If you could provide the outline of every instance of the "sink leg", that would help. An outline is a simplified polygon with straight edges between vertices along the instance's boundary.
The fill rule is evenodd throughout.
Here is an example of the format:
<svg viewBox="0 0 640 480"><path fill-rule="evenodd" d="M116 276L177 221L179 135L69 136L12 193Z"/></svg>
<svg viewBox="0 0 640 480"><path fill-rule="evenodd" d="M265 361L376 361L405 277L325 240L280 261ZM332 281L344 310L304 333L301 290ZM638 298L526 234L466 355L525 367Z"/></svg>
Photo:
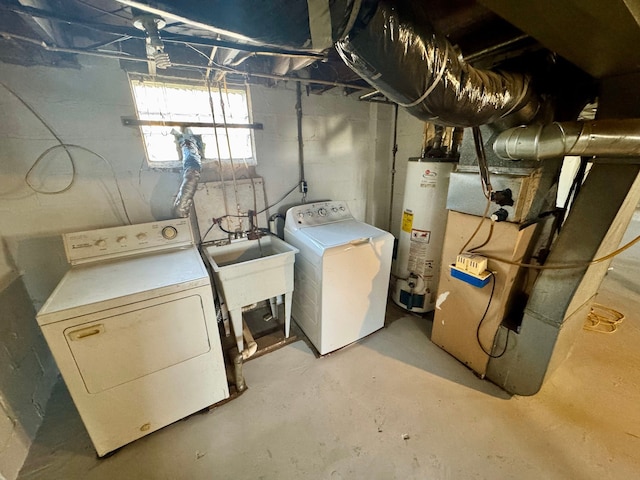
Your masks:
<svg viewBox="0 0 640 480"><path fill-rule="evenodd" d="M236 309L230 310L230 314L231 320L233 326L233 330L236 341L238 352L241 353L244 347L243 334L243 328L242 323L243 319L242 314L242 308L238 308Z"/></svg>
<svg viewBox="0 0 640 480"><path fill-rule="evenodd" d="M289 338L290 328L291 307L292 305L292 292L286 292L284 296L285 298L285 338Z"/></svg>
<svg viewBox="0 0 640 480"><path fill-rule="evenodd" d="M272 317L272 318L277 319L278 317L277 298L278 297L270 297L269 300Z"/></svg>

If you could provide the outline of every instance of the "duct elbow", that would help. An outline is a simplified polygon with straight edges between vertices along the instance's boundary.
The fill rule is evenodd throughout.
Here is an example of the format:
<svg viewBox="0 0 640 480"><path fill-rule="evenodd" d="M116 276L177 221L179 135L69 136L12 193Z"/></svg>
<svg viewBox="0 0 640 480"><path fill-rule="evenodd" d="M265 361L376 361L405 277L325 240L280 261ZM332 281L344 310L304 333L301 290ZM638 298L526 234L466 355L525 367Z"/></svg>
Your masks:
<svg viewBox="0 0 640 480"><path fill-rule="evenodd" d="M566 147L562 130L556 127L560 124L552 124L545 126L540 125L530 126L522 126L510 129L503 132L496 138L493 147L495 153L500 158L513 160L532 159L539 160L547 158L556 158L564 156L566 152Z"/></svg>

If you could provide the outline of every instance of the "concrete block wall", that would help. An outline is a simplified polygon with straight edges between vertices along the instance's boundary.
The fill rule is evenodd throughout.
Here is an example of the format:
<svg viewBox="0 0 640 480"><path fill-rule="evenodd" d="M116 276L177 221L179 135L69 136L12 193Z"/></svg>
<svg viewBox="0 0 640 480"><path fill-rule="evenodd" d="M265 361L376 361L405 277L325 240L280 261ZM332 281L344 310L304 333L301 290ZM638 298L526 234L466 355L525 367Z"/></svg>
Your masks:
<svg viewBox="0 0 640 480"><path fill-rule="evenodd" d="M378 142L377 134L383 135L387 144L391 128L389 112L392 108L386 105L381 108L387 111L385 118L386 128L381 132L371 130L370 125L377 122L378 110L372 111L368 103L336 93L327 92L321 95L303 93L302 102L303 117L302 126L304 150L305 177L309 188L307 201L332 199L347 201L354 216L358 219L364 221L368 201L385 201L385 197L370 199L369 186L374 180L376 160L383 161L391 153L382 149L372 149ZM299 174L295 83L291 83L274 89L257 86L251 87L253 120L264 124L264 130L257 130L254 136L258 163L257 172L265 178L268 203L276 200L298 182ZM282 204L300 203L301 195L295 192Z"/></svg>
<svg viewBox="0 0 640 480"><path fill-rule="evenodd" d="M12 479L16 477L20 469L42 420L50 392L57 378L57 369L50 355L44 340L34 320L35 311L20 276L5 279L5 283L0 290L0 389L0 478Z"/></svg>
<svg viewBox="0 0 640 480"><path fill-rule="evenodd" d="M35 315L68 268L60 238L61 233L119 225L127 222L120 199L121 194L130 220L136 224L172 217L171 207L181 179L180 172L148 169L138 129L122 126L121 117L135 114L127 75L115 61L83 56L79 70L0 64L0 156L0 312L0 474L11 480L26 455L42 417L42 413L56 375L55 366L37 326ZM348 201L354 216L386 229L388 225L389 181L392 129L392 106L361 103L356 96L345 97L340 91L302 96L306 178L309 184L309 200L334 199ZM294 82L273 87L251 86L253 121L264 123L264 130L255 132L257 171L264 179L268 203L277 200L298 181L298 155ZM72 187L63 193L52 196L34 192L25 184L25 176L40 154L58 143L47 128L9 89L21 97L65 142L83 147L70 150L78 170ZM63 188L72 177L69 159L61 148L48 155L31 173L30 182L45 191ZM422 123L400 112L398 160L420 153ZM283 203L298 204L302 197L296 191ZM396 195L400 196L405 177L399 171Z"/></svg>

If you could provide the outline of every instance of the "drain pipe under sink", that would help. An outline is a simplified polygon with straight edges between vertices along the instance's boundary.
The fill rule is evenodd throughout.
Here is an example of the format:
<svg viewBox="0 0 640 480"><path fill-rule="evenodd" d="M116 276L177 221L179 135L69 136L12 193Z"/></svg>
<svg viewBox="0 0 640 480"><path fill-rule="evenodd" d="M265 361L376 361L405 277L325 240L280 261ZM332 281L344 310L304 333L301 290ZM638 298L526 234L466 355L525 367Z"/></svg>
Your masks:
<svg viewBox="0 0 640 480"><path fill-rule="evenodd" d="M246 360L255 354L257 350L257 344L252 335L248 327L244 321L243 324L243 336L246 342L246 347L241 353L242 359Z"/></svg>
<svg viewBox="0 0 640 480"><path fill-rule="evenodd" d="M243 335L246 342L246 348L241 352L239 352L233 356L234 372L234 377L236 388L239 393L243 392L247 387L244 379L243 368L244 361L248 359L256 353L257 349L257 344L245 322L243 322Z"/></svg>

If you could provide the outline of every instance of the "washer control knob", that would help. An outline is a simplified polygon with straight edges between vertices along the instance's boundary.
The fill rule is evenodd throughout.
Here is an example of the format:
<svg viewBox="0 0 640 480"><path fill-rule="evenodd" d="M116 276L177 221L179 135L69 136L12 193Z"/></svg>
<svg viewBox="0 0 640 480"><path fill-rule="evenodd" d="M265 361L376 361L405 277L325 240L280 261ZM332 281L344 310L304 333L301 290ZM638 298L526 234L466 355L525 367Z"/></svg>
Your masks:
<svg viewBox="0 0 640 480"><path fill-rule="evenodd" d="M325 216L327 215L327 211L326 208L320 208L318 211L318 215L321 216Z"/></svg>
<svg viewBox="0 0 640 480"><path fill-rule="evenodd" d="M100 239L95 242L95 244L96 246L101 247L105 247L106 245L106 240L102 239Z"/></svg>
<svg viewBox="0 0 640 480"><path fill-rule="evenodd" d="M141 232L136 235L136 237L139 241L143 241L147 239L147 234Z"/></svg>
<svg viewBox="0 0 640 480"><path fill-rule="evenodd" d="M307 214L308 217L313 217L314 215L315 214L311 211L308 211Z"/></svg>
<svg viewBox="0 0 640 480"><path fill-rule="evenodd" d="M303 212L299 212L298 215L299 218L304 218L304 214Z"/></svg>
<svg viewBox="0 0 640 480"><path fill-rule="evenodd" d="M338 212L338 208L336 207L334 207L331 209L333 213Z"/></svg>
<svg viewBox="0 0 640 480"><path fill-rule="evenodd" d="M341 205L339 208L340 211L345 211L345 207Z"/></svg>
<svg viewBox="0 0 640 480"><path fill-rule="evenodd" d="M172 226L167 226L162 229L161 233L163 238L170 240L174 239L177 237L178 233L176 228Z"/></svg>
<svg viewBox="0 0 640 480"><path fill-rule="evenodd" d="M127 237L125 236L118 236L116 240L118 244L122 244L126 243L127 239Z"/></svg>

